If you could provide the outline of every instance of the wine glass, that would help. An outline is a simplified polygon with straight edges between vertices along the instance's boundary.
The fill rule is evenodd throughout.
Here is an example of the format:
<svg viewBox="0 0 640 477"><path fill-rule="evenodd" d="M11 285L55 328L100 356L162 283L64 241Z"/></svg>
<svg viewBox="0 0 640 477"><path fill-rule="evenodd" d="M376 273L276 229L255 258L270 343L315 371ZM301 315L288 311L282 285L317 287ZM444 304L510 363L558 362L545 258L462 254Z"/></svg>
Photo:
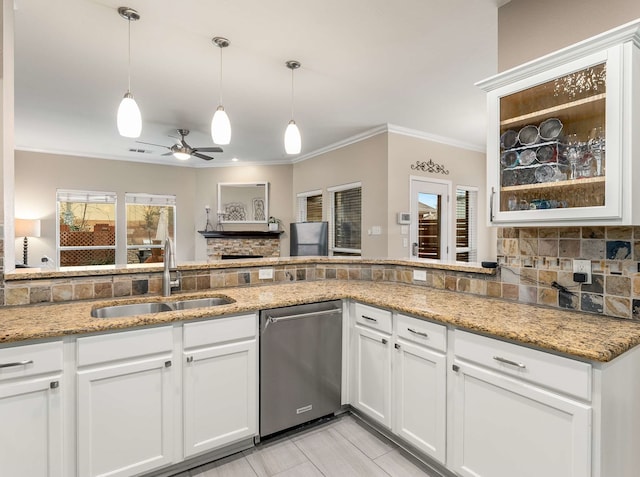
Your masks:
<svg viewBox="0 0 640 477"><path fill-rule="evenodd" d="M580 157L579 151L580 145L578 139L577 134L571 134L567 136L567 143L566 156L568 161L570 165L570 179L577 179L577 167Z"/></svg>
<svg viewBox="0 0 640 477"><path fill-rule="evenodd" d="M605 137L604 128L600 127L592 128L589 135L588 143L588 147L596 161L596 176L601 176L603 172L602 169L602 164L604 156L605 148Z"/></svg>

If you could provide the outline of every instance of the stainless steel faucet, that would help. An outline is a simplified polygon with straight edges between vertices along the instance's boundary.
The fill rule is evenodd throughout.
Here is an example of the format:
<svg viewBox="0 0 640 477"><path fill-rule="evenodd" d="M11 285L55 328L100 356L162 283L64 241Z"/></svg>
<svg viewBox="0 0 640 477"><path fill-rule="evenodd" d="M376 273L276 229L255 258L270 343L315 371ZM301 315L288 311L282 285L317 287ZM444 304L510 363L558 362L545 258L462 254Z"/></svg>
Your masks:
<svg viewBox="0 0 640 477"><path fill-rule="evenodd" d="M162 295L166 297L171 295L172 289L180 286L180 274L175 265L175 259L172 250L170 238L167 237L164 246L164 266L162 278ZM171 280L171 272L175 272L176 276L175 280Z"/></svg>

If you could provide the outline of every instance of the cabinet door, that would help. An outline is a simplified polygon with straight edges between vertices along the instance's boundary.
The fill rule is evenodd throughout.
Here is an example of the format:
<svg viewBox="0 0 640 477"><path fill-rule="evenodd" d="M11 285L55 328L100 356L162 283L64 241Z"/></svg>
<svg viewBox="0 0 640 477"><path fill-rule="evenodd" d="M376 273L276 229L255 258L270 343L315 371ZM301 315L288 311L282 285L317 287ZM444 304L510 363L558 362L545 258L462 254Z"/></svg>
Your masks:
<svg viewBox="0 0 640 477"><path fill-rule="evenodd" d="M47 379L29 380L0 384L0 476L29 477L36 476L63 477L62 458L62 445L63 439L61 390L58 386L60 377L56 376Z"/></svg>
<svg viewBox="0 0 640 477"><path fill-rule="evenodd" d="M254 436L257 431L257 372L256 339L246 341L222 345L191 352L185 351L185 364L183 376L183 403L185 455L190 456L228 444L241 439Z"/></svg>
<svg viewBox="0 0 640 477"><path fill-rule="evenodd" d="M173 375L170 358L151 359L102 364L95 368L79 370L77 374L78 466L79 476L130 476L163 466L172 462L173 402Z"/></svg>
<svg viewBox="0 0 640 477"><path fill-rule="evenodd" d="M454 471L465 477L589 477L591 473L591 410L588 406L511 378L467 364L457 364L459 371L451 373L455 383L454 402L453 457Z"/></svg>
<svg viewBox="0 0 640 477"><path fill-rule="evenodd" d="M354 332L354 372L353 381L354 389L352 405L356 408L387 427L391 427L391 351L390 336L355 325Z"/></svg>
<svg viewBox="0 0 640 477"><path fill-rule="evenodd" d="M394 405L395 409L394 432L420 450L444 463L445 457L446 422L446 355L398 339L395 345L394 362Z"/></svg>

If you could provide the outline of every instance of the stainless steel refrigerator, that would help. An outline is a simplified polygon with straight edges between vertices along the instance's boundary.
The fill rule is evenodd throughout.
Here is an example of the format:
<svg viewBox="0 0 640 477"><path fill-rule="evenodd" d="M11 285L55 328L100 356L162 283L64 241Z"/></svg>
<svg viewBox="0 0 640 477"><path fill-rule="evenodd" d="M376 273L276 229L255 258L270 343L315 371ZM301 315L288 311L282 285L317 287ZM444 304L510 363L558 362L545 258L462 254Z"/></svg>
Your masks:
<svg viewBox="0 0 640 477"><path fill-rule="evenodd" d="M290 223L290 256L328 256L328 222L303 222L299 223Z"/></svg>

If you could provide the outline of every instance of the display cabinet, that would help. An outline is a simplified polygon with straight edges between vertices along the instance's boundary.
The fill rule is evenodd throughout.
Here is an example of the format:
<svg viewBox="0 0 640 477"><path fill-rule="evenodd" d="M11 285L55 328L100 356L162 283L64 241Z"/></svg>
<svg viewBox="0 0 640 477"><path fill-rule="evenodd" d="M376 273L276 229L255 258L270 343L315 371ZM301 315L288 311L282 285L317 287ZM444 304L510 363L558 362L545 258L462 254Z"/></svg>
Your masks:
<svg viewBox="0 0 640 477"><path fill-rule="evenodd" d="M503 73L477 84L486 91L488 104L487 179L490 209L489 217L492 224L529 225L590 224L631 224L638 221L640 210L633 211L634 183L640 166L634 166L639 133L633 126L639 111L639 22L634 22Z"/></svg>

